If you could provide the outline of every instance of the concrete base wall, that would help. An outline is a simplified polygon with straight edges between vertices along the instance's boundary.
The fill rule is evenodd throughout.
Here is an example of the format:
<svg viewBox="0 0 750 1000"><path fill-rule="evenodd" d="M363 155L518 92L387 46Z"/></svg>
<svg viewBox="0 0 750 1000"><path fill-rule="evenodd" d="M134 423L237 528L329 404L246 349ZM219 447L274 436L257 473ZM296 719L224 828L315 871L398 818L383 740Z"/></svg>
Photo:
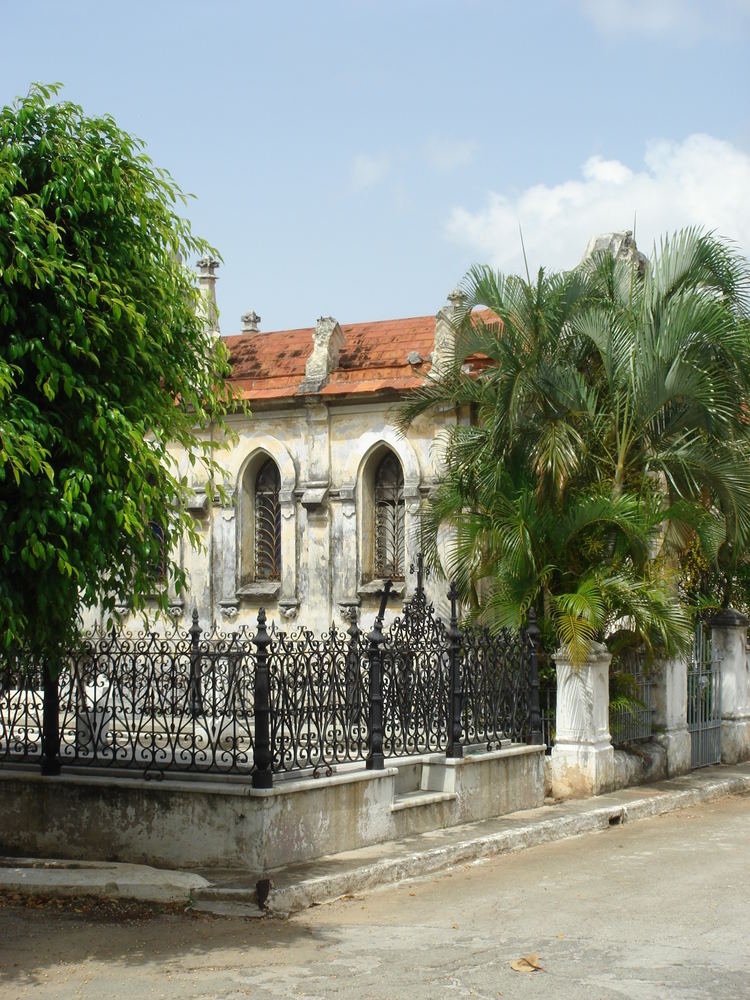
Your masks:
<svg viewBox="0 0 750 1000"><path fill-rule="evenodd" d="M691 735L684 725L681 729L675 729L654 735L653 740L663 748L666 756L665 766L666 770L666 776L670 778L689 773L691 769Z"/></svg>
<svg viewBox="0 0 750 1000"><path fill-rule="evenodd" d="M406 772L392 766L378 772L345 769L327 778L279 781L271 790L254 790L246 784L228 781L150 781L72 774L52 778L21 771L0 772L0 853L144 863L165 867L243 867L259 872L432 829L436 829L542 805L544 794L543 747L519 746L451 761L436 755L405 763Z"/></svg>
<svg viewBox="0 0 750 1000"><path fill-rule="evenodd" d="M629 787L661 780L669 776L668 763L668 750L659 742L646 742L632 745L627 749L613 749L610 763L605 774L602 774L602 784L596 792L586 790L562 781L560 762L552 756L545 759L547 793L557 799L582 798L592 794L603 794ZM689 755L688 768L678 773L689 773ZM576 778L580 779L580 772L575 771Z"/></svg>
<svg viewBox="0 0 750 1000"><path fill-rule="evenodd" d="M595 745L581 743L555 742L549 762L552 793L556 799L583 798L604 793L612 789L614 778L614 752L610 743Z"/></svg>
<svg viewBox="0 0 750 1000"><path fill-rule="evenodd" d="M750 718L723 718L721 730L721 755L722 763L733 764L750 760Z"/></svg>

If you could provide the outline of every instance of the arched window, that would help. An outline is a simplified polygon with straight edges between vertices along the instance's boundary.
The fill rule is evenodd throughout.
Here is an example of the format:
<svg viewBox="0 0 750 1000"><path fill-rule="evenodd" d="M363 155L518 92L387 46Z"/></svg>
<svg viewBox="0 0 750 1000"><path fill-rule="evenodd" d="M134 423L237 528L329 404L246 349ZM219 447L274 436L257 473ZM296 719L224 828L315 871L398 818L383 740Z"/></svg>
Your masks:
<svg viewBox="0 0 750 1000"><path fill-rule="evenodd" d="M397 457L392 452L388 452L379 464L375 472L374 481L375 535L375 573L377 577L396 580L404 580L405 544L405 512L403 471Z"/></svg>
<svg viewBox="0 0 750 1000"><path fill-rule="evenodd" d="M162 584L166 578L166 557L164 533L162 525L155 521L150 521L149 526L152 537L154 554L151 561L151 576L154 584Z"/></svg>
<svg viewBox="0 0 750 1000"><path fill-rule="evenodd" d="M260 467L255 480L254 503L254 577L256 581L276 581L281 579L281 513L279 496L280 486L280 475L275 463L270 458Z"/></svg>

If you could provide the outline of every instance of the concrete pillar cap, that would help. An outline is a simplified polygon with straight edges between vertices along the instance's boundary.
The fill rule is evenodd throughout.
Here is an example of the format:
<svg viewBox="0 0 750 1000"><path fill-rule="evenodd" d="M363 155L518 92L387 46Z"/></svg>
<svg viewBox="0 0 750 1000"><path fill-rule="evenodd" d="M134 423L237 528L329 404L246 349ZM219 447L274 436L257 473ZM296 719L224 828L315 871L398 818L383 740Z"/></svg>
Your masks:
<svg viewBox="0 0 750 1000"><path fill-rule="evenodd" d="M725 608L709 620L712 627L746 627L749 623L748 618L740 612L732 608Z"/></svg>

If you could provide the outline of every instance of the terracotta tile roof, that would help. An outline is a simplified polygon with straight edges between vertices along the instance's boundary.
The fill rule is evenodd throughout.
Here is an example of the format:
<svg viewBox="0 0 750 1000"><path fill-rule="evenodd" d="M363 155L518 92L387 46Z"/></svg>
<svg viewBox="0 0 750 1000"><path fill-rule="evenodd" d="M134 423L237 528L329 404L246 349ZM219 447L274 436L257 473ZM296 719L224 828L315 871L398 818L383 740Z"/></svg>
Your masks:
<svg viewBox="0 0 750 1000"><path fill-rule="evenodd" d="M410 352L416 351L425 359L433 351L435 316L345 325L341 327L346 342L340 353L338 366L321 392L323 396L380 392L388 390L403 391L420 386L430 369L429 361L413 366L406 360ZM291 398L296 395L305 374L305 364L313 349L312 328L276 332L245 333L224 338L230 352L233 371L232 383L250 400Z"/></svg>

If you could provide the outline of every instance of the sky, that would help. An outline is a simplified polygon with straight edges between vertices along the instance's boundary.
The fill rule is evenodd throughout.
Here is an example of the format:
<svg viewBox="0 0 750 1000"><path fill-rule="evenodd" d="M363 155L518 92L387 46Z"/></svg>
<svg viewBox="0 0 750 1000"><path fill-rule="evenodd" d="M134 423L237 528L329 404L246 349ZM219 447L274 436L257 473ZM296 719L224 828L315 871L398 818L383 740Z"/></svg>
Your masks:
<svg viewBox="0 0 750 1000"><path fill-rule="evenodd" d="M144 139L150 157L193 196L186 210L195 232L209 240L222 257L217 288L222 334L239 332L241 314L253 308L261 317L261 331L312 326L321 314L347 323L435 313L472 264L485 262L505 272L524 272L521 233L529 269L573 267L595 233L635 228L637 245L648 254L663 232L698 224L750 251L750 0L322 0L65 0L0 0L0 104L9 104L35 81L64 83L63 95L92 114L111 113L122 128Z"/></svg>

